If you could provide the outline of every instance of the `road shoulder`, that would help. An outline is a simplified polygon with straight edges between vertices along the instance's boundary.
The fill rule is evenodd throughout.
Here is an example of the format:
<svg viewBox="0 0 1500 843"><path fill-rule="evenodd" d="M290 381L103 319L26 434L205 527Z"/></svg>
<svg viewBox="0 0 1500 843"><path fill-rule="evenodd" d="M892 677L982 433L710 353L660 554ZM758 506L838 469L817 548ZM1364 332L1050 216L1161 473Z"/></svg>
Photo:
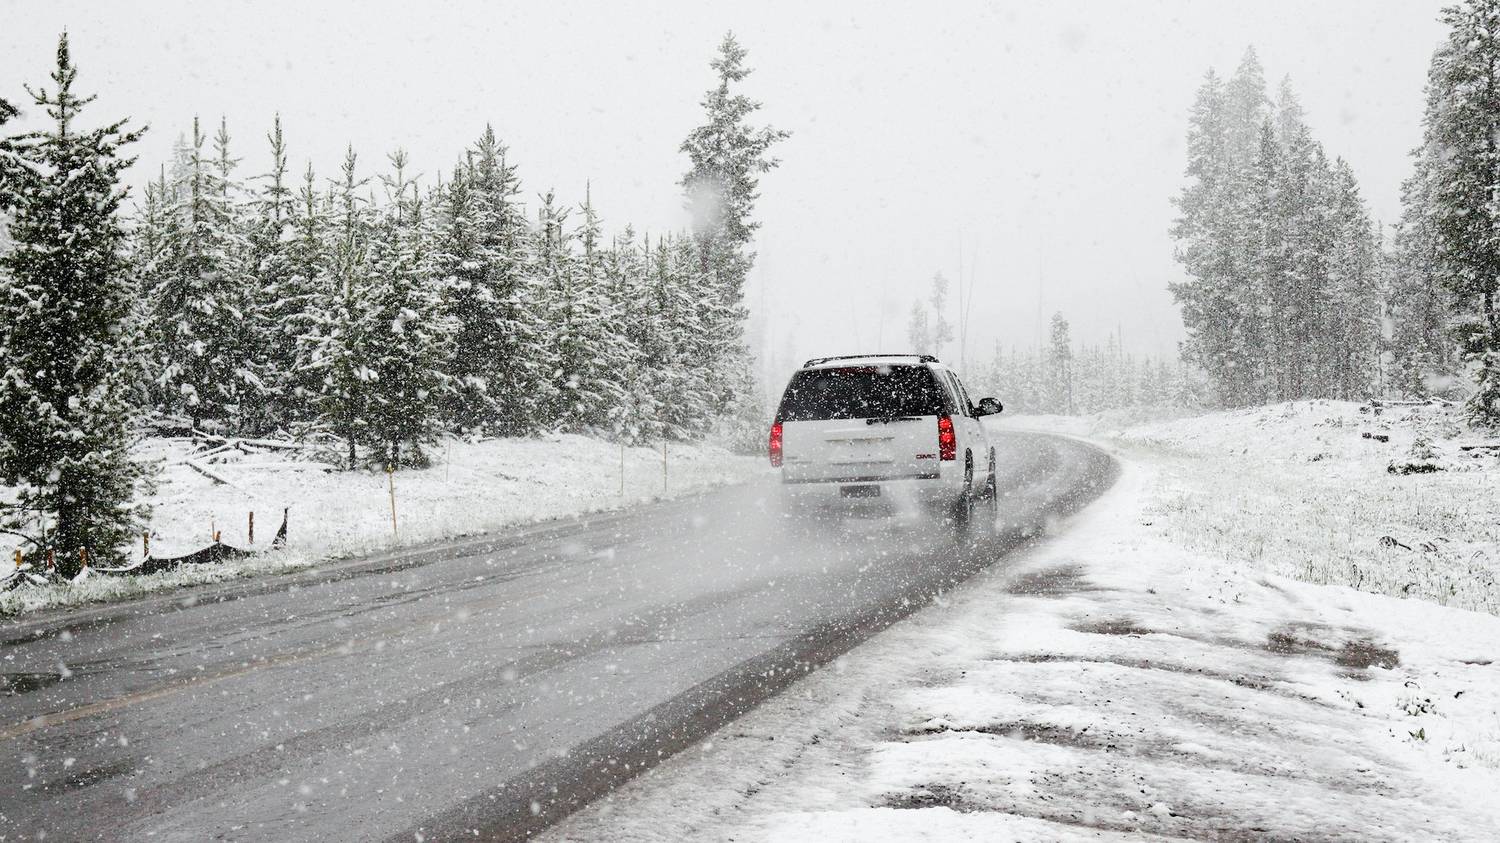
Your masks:
<svg viewBox="0 0 1500 843"><path fill-rule="evenodd" d="M1110 839L1235 836L1336 839L1480 839L1500 820L1487 795L1500 791L1500 665L1500 618L1260 574L1173 544L1147 522L1160 479L1149 467L1131 463L1107 498L1059 530L1060 535L1012 563L980 574L946 600L893 627L706 740L551 830L554 839L666 840L671 839Z"/></svg>

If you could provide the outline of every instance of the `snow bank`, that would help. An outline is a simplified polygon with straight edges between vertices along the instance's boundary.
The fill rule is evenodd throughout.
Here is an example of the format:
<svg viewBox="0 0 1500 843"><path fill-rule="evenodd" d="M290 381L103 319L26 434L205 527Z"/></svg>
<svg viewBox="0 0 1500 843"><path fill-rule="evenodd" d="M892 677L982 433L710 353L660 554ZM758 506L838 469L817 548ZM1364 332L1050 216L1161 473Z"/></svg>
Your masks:
<svg viewBox="0 0 1500 843"><path fill-rule="evenodd" d="M212 566L197 566L155 576L128 578L93 576L77 586L25 587L0 595L0 615L133 595L154 590L312 565L328 557L362 555L381 549L488 531L518 524L606 510L745 480L765 469L763 459L735 455L714 445L669 443L664 478L661 448L626 448L623 454L624 486L621 490L622 452L619 445L576 435L558 435L534 438L444 442L430 451L435 465L424 470L404 470L394 474L397 522L393 532L387 475L373 472L326 472L290 461L280 452L244 454L211 469L232 485L219 484L184 464L189 445L181 440L150 440L145 447L149 456L165 464L152 500L151 551L157 556L171 556L202 548L217 530L227 545L250 546L249 513L255 513L255 548L268 546L287 507L289 532L286 550L255 559ZM11 549L0 545L8 561Z"/></svg>
<svg viewBox="0 0 1500 843"><path fill-rule="evenodd" d="M1007 565L982 573L945 602L898 624L769 703L554 829L554 839L914 840L1235 838L1389 840L1490 840L1500 818L1493 796L1500 787L1500 617L1295 581L1184 547L1148 511L1172 482L1164 470L1130 461L1117 488L1056 538Z"/></svg>

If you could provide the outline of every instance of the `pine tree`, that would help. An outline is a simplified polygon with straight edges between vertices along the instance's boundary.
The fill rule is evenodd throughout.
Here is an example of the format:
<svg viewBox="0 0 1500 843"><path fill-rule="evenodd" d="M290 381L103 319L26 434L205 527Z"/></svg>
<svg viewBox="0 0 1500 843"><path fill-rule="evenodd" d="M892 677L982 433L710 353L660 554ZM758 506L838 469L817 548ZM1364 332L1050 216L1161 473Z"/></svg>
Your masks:
<svg viewBox="0 0 1500 843"><path fill-rule="evenodd" d="M249 333L256 345L243 364L256 377L260 390L255 408L245 413L247 429L257 433L268 433L306 414L297 392L298 338L307 326L306 317L311 295L304 276L297 274L289 249L297 200L288 180L287 150L279 114L266 137L271 151L271 169L257 178L262 184L252 205L246 244L246 269L249 276Z"/></svg>
<svg viewBox="0 0 1500 843"><path fill-rule="evenodd" d="M122 157L123 148L141 136L120 121L92 130L78 126L79 112L93 100L73 91L77 73L65 34L59 39L53 89L31 90L33 100L53 120L51 129L9 138L6 151L25 165L8 170L3 194L11 214L9 232L14 245L0 260L0 479L18 489L16 508L5 511L6 530L31 531L38 515L44 520L43 533L33 539L42 548L57 550L59 571L66 576L78 571L81 551L100 561L114 559L146 515L135 496L146 470L130 456L135 411L128 400L139 372L131 314L136 293L125 259L126 234L118 214L126 192L119 181L133 159Z"/></svg>
<svg viewBox="0 0 1500 843"><path fill-rule="evenodd" d="M1337 159L1333 169L1333 192L1330 214L1332 252L1329 256L1325 309L1329 316L1325 329L1328 364L1324 394L1346 400L1365 397L1369 393L1376 367L1380 334L1377 280L1379 269L1379 249L1370 219L1351 168L1344 159Z"/></svg>
<svg viewBox="0 0 1500 843"><path fill-rule="evenodd" d="M568 211L558 206L551 191L541 196L531 252L534 261L531 277L535 279L534 291L527 299L546 325L548 342L544 350L547 373L543 391L537 394L539 419L566 428L576 428L579 414L587 401L587 342L584 335L586 319L579 297L572 235L567 226Z"/></svg>
<svg viewBox="0 0 1500 843"><path fill-rule="evenodd" d="M925 354L933 352L933 338L929 314L919 299L913 303L907 330L908 341L914 353Z"/></svg>
<svg viewBox="0 0 1500 843"><path fill-rule="evenodd" d="M1069 324L1060 312L1053 314L1050 330L1050 344L1048 349L1047 366L1050 391L1047 400L1049 412L1072 414L1076 412L1073 394L1073 360Z"/></svg>
<svg viewBox="0 0 1500 843"><path fill-rule="evenodd" d="M745 64L747 53L729 32L720 44L718 55L709 63L719 79L702 100L707 120L689 133L681 146L691 165L681 182L692 221L693 238L697 247L698 273L712 278L725 319L713 319L713 327L727 335L714 338L710 346L721 351L719 357L706 363L720 374L716 381L731 386L721 403L734 417L728 436L738 447L755 448L760 446L762 414L751 377L754 367L742 338L745 313L743 306L744 287L755 257L749 246L759 225L753 218L754 203L758 197L759 177L780 163L769 154L771 148L790 134L770 127L754 127L748 122L762 104L734 90L752 72Z"/></svg>
<svg viewBox="0 0 1500 843"><path fill-rule="evenodd" d="M629 444L655 437L658 409L646 384L643 368L644 349L649 340L652 325L642 316L646 311L646 269L642 252L636 248L634 231L628 225L605 255L602 269L610 323L616 327L614 334L622 359L617 366L615 381L620 389L619 399L609 412L609 426L616 438Z"/></svg>
<svg viewBox="0 0 1500 843"><path fill-rule="evenodd" d="M934 275L929 300L932 311L931 322L931 341L933 354L940 356L944 347L954 339L953 327L945 315L948 290L948 280L939 272Z"/></svg>
<svg viewBox="0 0 1500 843"><path fill-rule="evenodd" d="M1440 150L1427 145L1415 151L1415 173L1402 184L1402 216L1395 233L1394 254L1389 260L1388 285L1384 296L1390 325L1386 345L1392 357L1391 384L1398 394L1408 397L1427 397L1455 380L1457 373L1450 333L1450 298L1434 271L1440 244L1436 232L1433 192Z"/></svg>
<svg viewBox="0 0 1500 843"><path fill-rule="evenodd" d="M328 292L319 298L308 364L320 379L316 404L321 419L345 444L349 469L358 466L358 447L369 441L373 382L377 375L371 363L373 329L369 255L372 224L368 202L358 193L368 180L357 177L357 157L352 148L348 149L341 170L342 178L333 186L336 215L326 230L326 242L320 247L325 259L317 284Z"/></svg>
<svg viewBox="0 0 1500 843"><path fill-rule="evenodd" d="M1300 365L1297 359L1307 351L1297 335L1301 326L1296 313L1299 304L1293 278L1290 183L1283 148L1278 141L1271 118L1263 120L1257 155L1253 161L1245 195L1247 231L1252 242L1248 270L1233 299L1233 312L1237 327L1237 355L1240 361L1234 373L1235 392L1245 404L1293 398L1292 371Z"/></svg>
<svg viewBox="0 0 1500 843"><path fill-rule="evenodd" d="M602 226L592 201L591 188L586 186L581 225L571 238L581 251L571 261L569 309L576 320L574 333L577 355L559 358L560 369L564 372L562 383L570 396L563 424L577 430L601 430L618 415L615 411L625 400L625 385L620 375L630 363L630 347L621 318L621 303L611 294L607 269L609 258L602 244Z"/></svg>
<svg viewBox="0 0 1500 843"><path fill-rule="evenodd" d="M333 312L333 301L337 292L329 266L332 222L326 198L318 188L314 171L310 163L303 174L303 183L290 210L289 239L285 245L286 275L285 286L279 291L269 288L266 295L276 297L273 328L280 334L273 358L277 363L275 388L280 409L278 420L279 425L306 430L320 419L319 401L323 391L324 373L320 363L322 319Z"/></svg>
<svg viewBox="0 0 1500 843"><path fill-rule="evenodd" d="M1251 398L1244 358L1243 332L1238 326L1243 319L1236 251L1237 205L1242 194L1230 148L1228 102L1223 84L1210 70L1197 94L1190 119L1188 138L1188 184L1175 201L1179 214L1171 233L1177 244L1176 256L1190 278L1169 287L1181 309L1188 336L1183 348L1184 356L1200 365L1219 383L1222 400L1230 406L1247 402Z"/></svg>
<svg viewBox="0 0 1500 843"><path fill-rule="evenodd" d="M381 219L370 234L368 287L360 297L366 304L366 355L369 371L366 419L371 443L379 446L387 466L425 465L421 446L434 440L439 431L440 407L447 380L442 367L452 352L449 346L453 332L441 306L441 292L429 268L425 251L427 221L416 184L407 177L408 155L399 150L389 156L392 172L382 179L389 197Z"/></svg>
<svg viewBox="0 0 1500 843"><path fill-rule="evenodd" d="M257 384L242 363L253 343L247 336L248 283L242 262L243 246L235 217L235 186L226 178L234 163L227 156L227 134L221 134L218 161L204 155L205 138L195 117L192 138L178 167L180 180L172 186L175 203L168 226L166 267L159 281L147 293L151 301L150 344L158 374L156 379L161 410L184 413L196 427L206 419L237 426L241 401Z"/></svg>
<svg viewBox="0 0 1500 843"><path fill-rule="evenodd" d="M1459 344L1474 375L1475 389L1466 407L1472 421L1482 424L1500 424L1500 285L1500 206L1494 196L1494 185L1500 182L1500 6L1488 0L1469 0L1443 10L1442 19L1450 30L1447 41L1434 53L1428 79L1423 148L1418 160L1430 168L1424 175L1428 206L1425 210L1435 245L1428 270L1454 298Z"/></svg>
<svg viewBox="0 0 1500 843"><path fill-rule="evenodd" d="M456 329L451 358L443 368L452 379L453 396L445 405L446 424L457 430L473 430L484 426L493 414L493 403L488 392L488 367L494 364L481 356L490 339L488 315L492 318L496 308L486 299L484 311L476 313L470 308L482 300L485 272L481 261L477 220L478 210L467 168L459 167L433 197L434 212L430 232L431 242L427 251L429 268L447 303L446 314Z"/></svg>
<svg viewBox="0 0 1500 843"><path fill-rule="evenodd" d="M528 229L518 196L520 188L517 173L491 128L487 127L461 171L452 179L439 228L448 282L447 307L460 328L448 370L457 380L460 392L454 417L459 428L514 436L531 432L540 425L540 404L551 373L536 351L543 348L540 315L528 297L534 291L528 281Z"/></svg>

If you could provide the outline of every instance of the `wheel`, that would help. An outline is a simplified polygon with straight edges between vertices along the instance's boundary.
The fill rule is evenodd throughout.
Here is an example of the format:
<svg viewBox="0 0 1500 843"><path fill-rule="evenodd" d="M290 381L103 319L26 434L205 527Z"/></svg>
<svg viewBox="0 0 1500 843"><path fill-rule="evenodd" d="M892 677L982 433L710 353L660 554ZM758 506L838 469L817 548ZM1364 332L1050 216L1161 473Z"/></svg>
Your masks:
<svg viewBox="0 0 1500 843"><path fill-rule="evenodd" d="M972 528L975 518L975 498L973 480L973 463L972 452L966 453L964 483L959 495L952 505L951 516L956 533L962 538L967 538Z"/></svg>

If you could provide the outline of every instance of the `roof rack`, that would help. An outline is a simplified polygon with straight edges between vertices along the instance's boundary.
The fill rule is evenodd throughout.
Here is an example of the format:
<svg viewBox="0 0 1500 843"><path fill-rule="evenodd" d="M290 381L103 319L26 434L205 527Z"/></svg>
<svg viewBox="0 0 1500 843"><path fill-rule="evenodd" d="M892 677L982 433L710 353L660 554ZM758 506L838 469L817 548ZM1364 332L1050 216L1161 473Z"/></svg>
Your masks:
<svg viewBox="0 0 1500 843"><path fill-rule="evenodd" d="M906 353L902 354L867 354L835 356L810 359L803 364L803 368L809 367L835 361L870 358L902 357L909 358L916 358L925 363L936 363L940 362L935 356L928 354L917 354Z"/></svg>

